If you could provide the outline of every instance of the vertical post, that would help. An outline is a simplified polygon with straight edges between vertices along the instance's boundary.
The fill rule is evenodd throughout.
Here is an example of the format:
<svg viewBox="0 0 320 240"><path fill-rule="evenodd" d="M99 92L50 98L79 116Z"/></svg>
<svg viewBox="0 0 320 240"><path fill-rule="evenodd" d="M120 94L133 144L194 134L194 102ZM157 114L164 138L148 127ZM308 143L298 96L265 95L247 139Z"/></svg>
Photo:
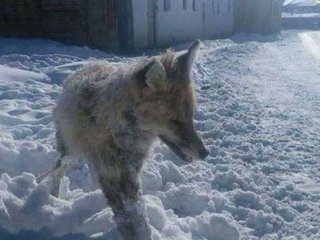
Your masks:
<svg viewBox="0 0 320 240"><path fill-rule="evenodd" d="M148 30L148 47L150 48L156 46L155 31L156 25L155 27L156 19L155 21L156 13L156 4L155 0L148 0L147 3L147 12Z"/></svg>
<svg viewBox="0 0 320 240"><path fill-rule="evenodd" d="M158 33L157 35L158 29L158 23L157 21L158 15L157 11L159 11L158 5L158 1L156 0L152 0L152 6L151 4L152 9L153 21L152 32L153 30L152 37L152 41L153 47L159 46L158 45Z"/></svg>
<svg viewBox="0 0 320 240"><path fill-rule="evenodd" d="M119 51L122 52L127 52L133 49L133 17L132 0L117 0L116 3L117 14L118 24L119 46Z"/></svg>
<svg viewBox="0 0 320 240"><path fill-rule="evenodd" d="M202 6L201 12L202 10L202 34L201 34L203 39L205 39L207 36L205 25L206 25L206 13L205 2L203 2L201 8Z"/></svg>

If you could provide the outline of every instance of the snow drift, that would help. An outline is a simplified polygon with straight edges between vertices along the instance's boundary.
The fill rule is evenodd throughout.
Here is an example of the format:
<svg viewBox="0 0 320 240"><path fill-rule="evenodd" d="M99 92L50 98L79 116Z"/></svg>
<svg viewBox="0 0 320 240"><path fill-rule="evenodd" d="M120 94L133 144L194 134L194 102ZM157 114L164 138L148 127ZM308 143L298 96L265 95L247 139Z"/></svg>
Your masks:
<svg viewBox="0 0 320 240"><path fill-rule="evenodd" d="M198 106L195 118L196 125L211 152L208 160L186 164L179 160L162 144L157 145L142 174L143 198L155 240L174 239L184 240L293 239L320 239L319 225L320 205L319 172L320 106L319 61L300 40L307 37L319 43L319 32L288 32L279 37L245 36L237 35L231 39L203 42L200 55L193 71L198 97ZM112 217L112 212L97 185L91 180L88 168L83 160L69 171L62 184L62 194L59 199L49 195L46 182L37 183L35 176L53 166L58 156L54 148L54 130L51 117L51 111L61 91L61 80L91 58L102 58L114 64L136 61L139 57L128 58L110 55L84 48L71 47L49 41L39 40L38 44L28 40L12 40L0 39L3 49L0 58L0 126L1 130L0 143L0 238L35 239L45 236L51 239L119 239Z"/></svg>

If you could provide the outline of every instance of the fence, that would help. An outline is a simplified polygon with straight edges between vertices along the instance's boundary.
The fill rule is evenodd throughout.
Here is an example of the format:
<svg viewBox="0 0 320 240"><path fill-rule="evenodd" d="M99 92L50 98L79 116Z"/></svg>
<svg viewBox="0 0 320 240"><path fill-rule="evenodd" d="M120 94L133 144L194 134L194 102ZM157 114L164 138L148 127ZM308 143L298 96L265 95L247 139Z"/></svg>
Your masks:
<svg viewBox="0 0 320 240"><path fill-rule="evenodd" d="M116 3L117 0L4 0L0 1L0 35L8 37L27 37L49 38L59 40L68 43L83 45L87 45L96 48L106 49L116 47L118 38L117 26Z"/></svg>

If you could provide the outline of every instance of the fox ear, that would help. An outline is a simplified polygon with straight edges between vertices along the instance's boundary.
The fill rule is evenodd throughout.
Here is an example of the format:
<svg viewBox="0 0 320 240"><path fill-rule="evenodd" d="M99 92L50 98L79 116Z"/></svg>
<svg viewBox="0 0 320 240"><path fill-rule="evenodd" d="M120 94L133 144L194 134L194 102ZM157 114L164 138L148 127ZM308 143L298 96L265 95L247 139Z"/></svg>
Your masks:
<svg viewBox="0 0 320 240"><path fill-rule="evenodd" d="M193 63L194 63L196 56L198 50L200 45L200 40L195 40L197 41L193 42L187 53L184 54L178 57L176 61L176 65L177 69L180 73L181 74L187 74L189 75L191 71Z"/></svg>
<svg viewBox="0 0 320 240"><path fill-rule="evenodd" d="M136 74L136 76L139 80L144 82L143 86L146 86L155 91L164 90L166 89L166 71L163 65L159 60L155 59L154 59Z"/></svg>

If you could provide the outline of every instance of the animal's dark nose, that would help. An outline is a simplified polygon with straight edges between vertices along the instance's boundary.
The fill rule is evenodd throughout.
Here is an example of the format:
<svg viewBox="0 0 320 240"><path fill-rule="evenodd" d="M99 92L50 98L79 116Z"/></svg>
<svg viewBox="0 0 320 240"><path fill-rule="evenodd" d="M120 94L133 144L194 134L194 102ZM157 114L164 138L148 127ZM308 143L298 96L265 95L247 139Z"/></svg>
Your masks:
<svg viewBox="0 0 320 240"><path fill-rule="evenodd" d="M209 154L209 152L205 149L204 149L199 152L199 156L201 159L205 159Z"/></svg>

